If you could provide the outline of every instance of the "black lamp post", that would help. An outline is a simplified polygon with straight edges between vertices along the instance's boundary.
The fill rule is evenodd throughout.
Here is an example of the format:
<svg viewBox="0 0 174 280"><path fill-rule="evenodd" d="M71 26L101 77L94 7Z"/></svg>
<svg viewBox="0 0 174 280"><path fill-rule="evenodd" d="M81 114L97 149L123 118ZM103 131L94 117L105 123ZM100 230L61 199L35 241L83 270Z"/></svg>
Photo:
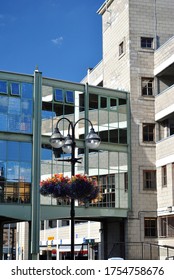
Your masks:
<svg viewBox="0 0 174 280"><path fill-rule="evenodd" d="M75 149L76 145L75 140L75 128L77 123L82 120L89 122L91 127L89 134L86 136L85 140L85 144L88 148L93 149L97 148L100 144L100 138L95 132L92 124L90 120L86 118L81 118L74 123L67 118L63 117L58 120L54 132L50 138L50 142L51 146L55 149L60 148L66 153L70 153L72 158L68 159L64 159L61 161L67 161L71 162L71 176L75 176L75 164L77 161L78 163L80 158L75 158ZM75 259L74 258L74 228L75 208L74 199L71 199L71 209L70 213L71 223L71 260ZM68 121L69 125L68 126L68 134L66 138L60 133L58 126L60 122L60 121L64 120ZM71 133L70 135L70 131L71 129Z"/></svg>

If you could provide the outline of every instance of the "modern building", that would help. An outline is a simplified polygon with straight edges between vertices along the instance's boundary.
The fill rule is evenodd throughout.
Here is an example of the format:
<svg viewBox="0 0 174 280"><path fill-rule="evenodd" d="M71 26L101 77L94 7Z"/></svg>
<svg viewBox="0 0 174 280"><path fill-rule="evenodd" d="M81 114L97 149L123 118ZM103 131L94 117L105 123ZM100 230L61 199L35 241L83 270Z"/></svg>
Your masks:
<svg viewBox="0 0 174 280"><path fill-rule="evenodd" d="M70 217L67 201L59 201L53 198L41 197L41 207L37 208L40 197L37 192L35 187L41 179L37 177L40 171L42 179L59 171L70 175L70 164L56 161L54 157L62 159L66 156L60 152L54 155L49 143L49 138L59 118L65 116L74 122L82 117L89 118L92 122L102 141L100 147L95 151L90 151L84 147L85 124L80 122L76 134L78 148L76 152L83 159L81 164L77 164L76 173L87 173L98 181L102 196L102 200L88 206L80 205L76 206L76 257L80 257L78 252L91 254L91 258L107 259L108 257L117 256L127 259L162 259L174 257L174 123L173 76L174 60L173 56L174 42L173 32L174 28L174 3L169 0L108 0L99 8L98 13L102 18L102 31L103 59L92 69L88 70L86 75L80 84L50 79L43 77L40 72L35 71L34 76L19 75L11 73L0 73L0 96L3 100L0 111L2 115L0 138L2 142L0 146L5 154L3 159L0 154L2 197L0 204L1 222L28 221L29 228L18 225L17 234L26 230L25 237L29 233L29 241L34 240L33 254L36 258L38 239L40 242L40 250L43 258L55 258L55 253L59 252L56 257L64 259L68 258L70 235L69 221ZM18 258L28 258L28 249L32 243L24 244L25 240L18 239L17 246ZM18 146L18 180L10 173L17 155L13 155L10 141L14 141L13 145ZM31 117L31 95L25 94L28 83L33 85L35 102L33 131ZM23 158L23 151L32 149L37 158L33 157L33 165L29 152ZM34 235L33 229L38 232L38 223L41 219L41 229L40 237ZM95 239L95 246L84 247L89 239ZM61 131L67 132L67 122L62 122ZM42 117L39 117L38 107L41 102L42 95ZM38 150L41 145L41 163L40 165ZM19 94L21 102L14 102L14 96L18 100ZM41 132L37 126L40 118L41 125ZM14 193L17 188L17 201ZM40 217L33 214L39 213L40 208ZM5 96L9 101L4 101ZM8 196L13 198L8 201Z"/></svg>

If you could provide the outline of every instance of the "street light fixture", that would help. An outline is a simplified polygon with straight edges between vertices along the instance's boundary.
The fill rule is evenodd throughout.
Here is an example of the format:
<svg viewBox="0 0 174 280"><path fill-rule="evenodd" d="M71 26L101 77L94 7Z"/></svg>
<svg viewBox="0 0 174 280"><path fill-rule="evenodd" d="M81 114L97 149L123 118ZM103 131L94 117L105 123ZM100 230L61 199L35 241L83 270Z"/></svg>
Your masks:
<svg viewBox="0 0 174 280"><path fill-rule="evenodd" d="M90 131L86 137L85 140L85 144L88 148L93 149L97 148L100 144L101 141L99 136L95 133L92 122L89 119L85 118L81 118L74 123L67 118L65 117L61 117L57 122L54 132L51 136L50 138L50 142L51 146L55 149L62 148L62 149L65 153L71 154L71 158L69 159L63 159L59 161L67 161L71 162L71 176L75 176L75 163L77 162L81 163L79 161L80 158L76 158L75 155L75 149L76 145L75 140L75 128L78 122L82 120L89 123L91 127ZM74 258L74 228L75 208L74 199L71 199L71 209L70 213L71 223L71 260L75 259ZM68 126L68 133L67 137L65 137L60 133L59 128L59 124L61 120L65 120L68 121L69 125ZM71 129L71 134L70 132Z"/></svg>

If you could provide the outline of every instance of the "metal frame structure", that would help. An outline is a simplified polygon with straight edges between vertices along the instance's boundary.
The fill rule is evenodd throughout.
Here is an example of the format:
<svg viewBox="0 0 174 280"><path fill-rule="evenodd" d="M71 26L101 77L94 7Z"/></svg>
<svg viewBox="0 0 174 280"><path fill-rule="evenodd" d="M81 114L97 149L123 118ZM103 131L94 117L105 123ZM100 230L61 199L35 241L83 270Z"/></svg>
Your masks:
<svg viewBox="0 0 174 280"><path fill-rule="evenodd" d="M31 142L33 147L32 158L32 177L31 200L31 204L26 204L0 203L0 236L2 236L3 228L4 223L27 221L29 224L29 259L39 259L40 221L47 219L60 219L69 218L69 207L64 207L52 205L44 205L40 204L40 196L38 187L40 182L40 170L41 156L40 151L41 143L48 145L50 145L49 140L50 136L41 135L41 125L42 95L42 88L44 85L52 87L59 87L84 92L87 105L89 98L89 92L93 94L100 94L107 97L112 96L125 99L126 100L127 116L127 144L121 144L105 143L103 142L99 145L101 150L120 152L126 153L128 156L128 176L129 180L128 197L128 207L124 208L112 208L108 210L107 208L90 207L87 209L83 207L77 207L76 212L76 217L81 219L101 221L103 219L107 219L115 217L122 218L126 218L129 209L131 209L131 170L130 166L131 160L130 133L130 121L129 94L123 91L107 89L105 88L92 86L85 84L74 83L42 77L42 73L36 70L33 75L27 75L5 72L0 72L0 80L12 80L18 82L24 82L33 83L34 87L33 106L33 130L32 134L23 134L7 132L0 132L0 140ZM89 168L88 155L86 150L84 150L84 161L85 169L87 172ZM82 140L76 139L77 146L84 148L84 144ZM85 104L84 118L89 119L89 112ZM0 247L0 256L2 259L2 241ZM85 125L85 129L87 132L87 122ZM55 211L58 207L61 211Z"/></svg>

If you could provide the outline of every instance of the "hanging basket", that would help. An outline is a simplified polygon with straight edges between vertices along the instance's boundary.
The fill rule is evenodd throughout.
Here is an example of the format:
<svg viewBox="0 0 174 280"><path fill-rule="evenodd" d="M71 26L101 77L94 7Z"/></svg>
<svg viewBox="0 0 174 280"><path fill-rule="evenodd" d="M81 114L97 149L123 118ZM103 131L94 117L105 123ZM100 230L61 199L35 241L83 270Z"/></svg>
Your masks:
<svg viewBox="0 0 174 280"><path fill-rule="evenodd" d="M50 196L50 195L55 198L72 199L78 200L85 203L86 202L90 202L96 200L99 196L99 189L95 182L89 177L85 175L78 174L74 176L70 179L67 177L63 177L63 175L61 174L56 174L52 177L45 180L41 181L40 186L40 191L41 195L46 196Z"/></svg>
<svg viewBox="0 0 174 280"><path fill-rule="evenodd" d="M65 197L68 195L69 191L69 179L68 177L64 177L63 174L55 174L52 177L47 179L40 182L40 194L44 196L48 196L51 195L54 197Z"/></svg>
<svg viewBox="0 0 174 280"><path fill-rule="evenodd" d="M48 196L52 194L55 186L55 184L50 184L52 183L49 184L43 183L43 185L41 185L40 192L40 194L44 196Z"/></svg>
<svg viewBox="0 0 174 280"><path fill-rule="evenodd" d="M78 174L74 176L73 176L70 183L70 194L71 198L77 199L83 201L90 201L98 196L99 190L98 186L96 186L96 183L90 178L85 175Z"/></svg>
<svg viewBox="0 0 174 280"><path fill-rule="evenodd" d="M55 198L65 198L63 199L69 198L70 188L70 187L69 183L60 183L56 185L55 184L52 195Z"/></svg>

